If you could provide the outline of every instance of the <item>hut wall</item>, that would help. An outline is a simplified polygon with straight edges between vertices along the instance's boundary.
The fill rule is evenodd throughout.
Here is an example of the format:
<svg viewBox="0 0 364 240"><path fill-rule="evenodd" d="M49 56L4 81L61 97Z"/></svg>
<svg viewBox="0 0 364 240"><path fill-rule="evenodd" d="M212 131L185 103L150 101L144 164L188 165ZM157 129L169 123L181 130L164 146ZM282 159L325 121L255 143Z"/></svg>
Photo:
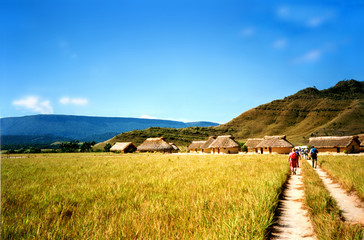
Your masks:
<svg viewBox="0 0 364 240"><path fill-rule="evenodd" d="M347 149L350 154L350 152L353 153L359 153L360 151L360 146L356 141L352 141L352 142L347 148L349 149Z"/></svg>
<svg viewBox="0 0 364 240"><path fill-rule="evenodd" d="M280 154L288 154L290 153L292 148L290 147L264 147L264 148L259 148L258 151L261 152L261 149L263 150L262 154L273 154L271 153Z"/></svg>
<svg viewBox="0 0 364 240"><path fill-rule="evenodd" d="M283 154L289 154L292 148L288 147L284 147L280 148L272 148L272 152L274 153Z"/></svg>
<svg viewBox="0 0 364 240"><path fill-rule="evenodd" d="M248 152L252 153L256 153L259 151L257 150L259 149L255 148L248 147Z"/></svg>
<svg viewBox="0 0 364 240"><path fill-rule="evenodd" d="M218 154L235 154L239 153L239 149L238 147L234 147L232 148L213 148L211 149L211 153Z"/></svg>

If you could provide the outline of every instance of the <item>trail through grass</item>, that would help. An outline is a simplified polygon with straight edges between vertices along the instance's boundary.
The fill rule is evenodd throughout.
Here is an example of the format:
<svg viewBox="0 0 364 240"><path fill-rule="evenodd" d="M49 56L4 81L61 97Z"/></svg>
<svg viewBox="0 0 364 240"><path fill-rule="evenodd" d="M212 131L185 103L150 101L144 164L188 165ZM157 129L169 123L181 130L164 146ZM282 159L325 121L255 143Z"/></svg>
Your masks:
<svg viewBox="0 0 364 240"><path fill-rule="evenodd" d="M2 159L1 208L2 206L1 233L3 239L36 238L56 239L60 238L81 239L117 239L121 238L148 239L266 239L267 230L272 224L282 184L286 181L289 169L286 156L243 156L239 155L219 156L206 155L202 156L189 155L135 154L113 154L99 153L97 154L43 154L21 159Z"/></svg>
<svg viewBox="0 0 364 240"><path fill-rule="evenodd" d="M339 182L347 191L351 191L355 190L360 198L364 201L364 155L352 156L326 156L322 155L324 156L319 156L318 162L321 168L325 170L334 180Z"/></svg>
<svg viewBox="0 0 364 240"><path fill-rule="evenodd" d="M358 225L353 225L343 222L342 216L339 209L336 204L335 200L330 195L324 184L312 167L308 163L307 161L302 161L303 165L303 175L305 191L305 202L308 207L310 217L314 227L314 230L318 239L335 239L339 240L344 239L353 239L362 240L364 236L364 229Z"/></svg>

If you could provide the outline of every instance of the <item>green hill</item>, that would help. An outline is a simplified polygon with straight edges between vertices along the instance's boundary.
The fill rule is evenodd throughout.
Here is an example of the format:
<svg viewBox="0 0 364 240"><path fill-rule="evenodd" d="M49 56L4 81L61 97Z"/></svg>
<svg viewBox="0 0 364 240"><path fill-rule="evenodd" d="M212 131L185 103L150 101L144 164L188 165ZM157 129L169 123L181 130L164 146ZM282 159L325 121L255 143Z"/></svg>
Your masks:
<svg viewBox="0 0 364 240"><path fill-rule="evenodd" d="M364 132L364 82L351 80L340 82L331 88L320 91L314 88L307 88L281 100L277 100L257 107L243 113L229 122L215 128L220 129L232 129L234 136L240 139L245 139L251 137L262 137L266 135L278 135L285 134L294 144L305 144L310 136L351 135Z"/></svg>
<svg viewBox="0 0 364 240"><path fill-rule="evenodd" d="M306 144L310 136L351 135L364 133L364 82L354 80L341 81L333 87L321 91L315 88L307 88L300 91L295 94L280 100L276 100L249 110L243 113L225 124L216 127L172 129L168 128L151 128L140 131L133 131L121 134L97 146L102 147L108 142L112 144L118 141L131 141L138 145L148 137L164 136L169 142L175 142L178 146L183 147L187 146L192 140L202 140L207 138L212 135L232 134L239 141L244 142L247 138L260 137L267 135L286 135L290 142L297 145Z"/></svg>

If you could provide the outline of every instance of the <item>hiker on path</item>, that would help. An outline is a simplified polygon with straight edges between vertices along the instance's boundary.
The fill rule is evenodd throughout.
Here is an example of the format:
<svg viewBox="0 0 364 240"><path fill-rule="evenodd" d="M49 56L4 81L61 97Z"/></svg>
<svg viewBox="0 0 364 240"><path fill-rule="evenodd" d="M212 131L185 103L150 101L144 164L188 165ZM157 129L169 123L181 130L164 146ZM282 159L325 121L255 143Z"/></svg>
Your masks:
<svg viewBox="0 0 364 240"><path fill-rule="evenodd" d="M317 155L318 151L313 145L310 151L310 156L312 160L312 166L313 168L317 168Z"/></svg>
<svg viewBox="0 0 364 240"><path fill-rule="evenodd" d="M298 157L297 160L297 168L299 168L299 160L301 160L301 151L300 150L302 149L298 148L300 149L296 149L295 151Z"/></svg>
<svg viewBox="0 0 364 240"><path fill-rule="evenodd" d="M290 154L289 155L289 159L291 172L294 175L296 175L297 165L298 160L299 156L296 152L294 148L292 148L292 150Z"/></svg>

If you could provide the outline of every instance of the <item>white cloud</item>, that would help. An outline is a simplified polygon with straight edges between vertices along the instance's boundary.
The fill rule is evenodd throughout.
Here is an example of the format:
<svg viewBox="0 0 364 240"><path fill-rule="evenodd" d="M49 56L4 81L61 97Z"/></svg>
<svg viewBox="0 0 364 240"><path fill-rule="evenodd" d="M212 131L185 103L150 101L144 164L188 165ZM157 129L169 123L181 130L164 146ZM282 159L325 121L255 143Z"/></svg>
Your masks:
<svg viewBox="0 0 364 240"><path fill-rule="evenodd" d="M273 42L273 48L280 49L281 49L285 48L287 44L287 40L285 39L277 39L277 40Z"/></svg>
<svg viewBox="0 0 364 240"><path fill-rule="evenodd" d="M293 60L293 63L306 63L318 61L321 57L323 52L321 51L323 50L316 49L308 52L302 56L297 58Z"/></svg>
<svg viewBox="0 0 364 240"><path fill-rule="evenodd" d="M40 97L33 96L29 96L22 99L13 101L13 105L25 108L34 112L37 112L43 114L49 114L53 113L53 109L51 105L50 101L46 100L42 101L38 98Z"/></svg>
<svg viewBox="0 0 364 240"><path fill-rule="evenodd" d="M84 98L74 98L64 97L59 100L59 101L61 104L65 104L80 105L86 105L88 104L88 100Z"/></svg>
<svg viewBox="0 0 364 240"><path fill-rule="evenodd" d="M315 28L319 27L328 22L336 18L336 13L333 9L314 6L306 5L293 5L291 6L281 6L276 9L276 14L281 20L298 25L305 26L311 28Z"/></svg>
<svg viewBox="0 0 364 240"><path fill-rule="evenodd" d="M149 119L156 119L158 118L147 115L144 115L140 116L140 118Z"/></svg>
<svg viewBox="0 0 364 240"><path fill-rule="evenodd" d="M248 27L246 28L241 31L241 35L246 37L250 37L254 35L255 35L255 29L252 27Z"/></svg>

